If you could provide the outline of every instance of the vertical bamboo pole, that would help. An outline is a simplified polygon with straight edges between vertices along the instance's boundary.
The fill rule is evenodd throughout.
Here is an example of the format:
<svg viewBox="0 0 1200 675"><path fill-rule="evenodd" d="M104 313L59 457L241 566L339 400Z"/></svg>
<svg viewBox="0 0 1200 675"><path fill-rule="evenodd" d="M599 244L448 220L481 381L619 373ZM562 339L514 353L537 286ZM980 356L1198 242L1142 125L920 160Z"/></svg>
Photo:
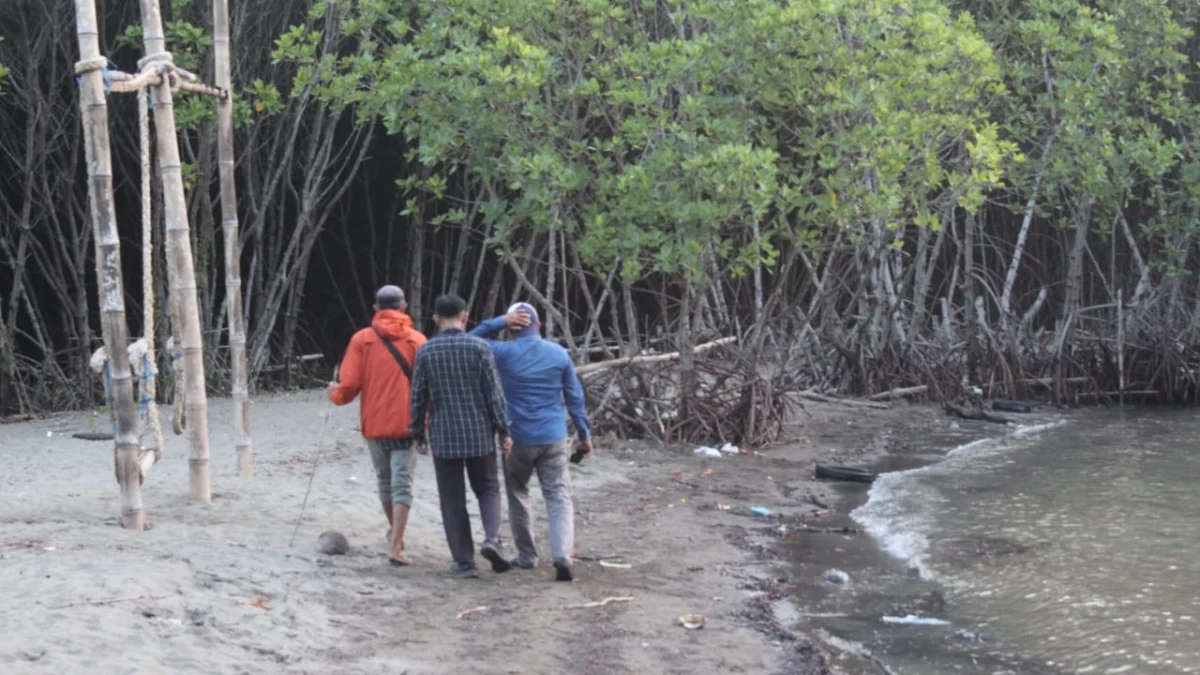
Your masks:
<svg viewBox="0 0 1200 675"><path fill-rule="evenodd" d="M108 117L104 76L100 68L105 63L100 51L99 24L94 0L76 0L77 32L80 51L81 97L81 112L89 180L89 208L97 254L96 258L102 326L115 408L115 471L122 497L121 523L125 527L136 530L145 529L145 515L142 502L136 411L127 349L128 341L120 249L114 202Z"/></svg>
<svg viewBox="0 0 1200 675"><path fill-rule="evenodd" d="M1123 304L1123 289L1118 289L1117 296L1117 320L1118 324L1117 329L1118 334L1117 339L1117 356L1119 375L1119 405L1124 406L1124 391L1126 387L1125 376L1124 351L1125 332L1124 327Z"/></svg>
<svg viewBox="0 0 1200 675"><path fill-rule="evenodd" d="M180 314L180 346L183 356L186 388L185 405L191 450L189 479L189 499L205 503L211 502L206 389L203 368L202 335L198 307L195 275L171 88L164 66L164 75L152 89L154 100L154 117L160 174L163 187L167 256L174 261L174 274L170 280L172 294L178 298ZM168 58L158 0L140 0L144 41L148 62Z"/></svg>
<svg viewBox="0 0 1200 675"><path fill-rule="evenodd" d="M213 0L215 86L226 93L218 105L218 135L219 175L224 247L226 292L232 384L233 414L233 427L239 474L251 477L254 472L253 449L250 431L248 377L245 322L241 290L240 261L241 250L235 179L235 161L233 127L231 51L228 0Z"/></svg>

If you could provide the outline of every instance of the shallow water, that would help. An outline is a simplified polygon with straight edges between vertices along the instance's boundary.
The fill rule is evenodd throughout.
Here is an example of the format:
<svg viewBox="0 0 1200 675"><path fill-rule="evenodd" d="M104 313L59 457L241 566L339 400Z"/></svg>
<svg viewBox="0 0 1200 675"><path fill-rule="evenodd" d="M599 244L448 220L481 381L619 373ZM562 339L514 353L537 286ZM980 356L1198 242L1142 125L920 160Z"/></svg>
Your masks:
<svg viewBox="0 0 1200 675"><path fill-rule="evenodd" d="M1003 662L1022 664L1008 672L1168 675L1200 672L1200 413L1191 410L1087 412L1060 426L1044 426L960 447L935 465L881 476L871 489L869 501L852 513L889 553L944 589L947 603L942 615L951 625L936 632L920 626L909 629L914 642L900 639L894 630L876 653L898 673L1004 672L979 658L1004 654ZM931 649L962 629L981 636L984 642L969 649Z"/></svg>

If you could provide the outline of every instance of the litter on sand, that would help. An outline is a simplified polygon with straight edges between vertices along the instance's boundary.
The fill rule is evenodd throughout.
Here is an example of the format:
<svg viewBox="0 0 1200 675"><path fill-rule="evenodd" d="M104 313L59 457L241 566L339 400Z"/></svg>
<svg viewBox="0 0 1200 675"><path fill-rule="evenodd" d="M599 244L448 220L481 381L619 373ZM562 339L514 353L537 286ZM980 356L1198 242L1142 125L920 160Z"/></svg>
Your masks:
<svg viewBox="0 0 1200 675"><path fill-rule="evenodd" d="M611 562L606 560L602 560L598 562L600 566L608 568L621 569L631 569L633 565L626 563Z"/></svg>
<svg viewBox="0 0 1200 675"><path fill-rule="evenodd" d="M480 606L476 607L463 610L457 613L456 619L463 619L469 616L487 611L491 608L488 606Z"/></svg>
<svg viewBox="0 0 1200 675"><path fill-rule="evenodd" d="M942 626L948 625L949 622L940 619L916 616L911 614L904 617L885 616L881 619L884 623L895 624L913 625Z"/></svg>
<svg viewBox="0 0 1200 675"><path fill-rule="evenodd" d="M740 453L740 450L738 446L731 444L727 443L718 449L720 453L725 454L735 455Z"/></svg>
<svg viewBox="0 0 1200 675"><path fill-rule="evenodd" d="M698 630L703 628L706 623L706 618L702 615L686 615L679 617L678 621L685 629L692 630Z"/></svg>
<svg viewBox="0 0 1200 675"><path fill-rule="evenodd" d="M749 510L756 515L767 517L772 515L772 511L764 507L758 506L760 507L753 507Z"/></svg>
<svg viewBox="0 0 1200 675"><path fill-rule="evenodd" d="M695 454L699 456L708 457L721 457L722 453L718 449L707 446L702 446L695 449Z"/></svg>
<svg viewBox="0 0 1200 675"><path fill-rule="evenodd" d="M614 597L607 597L600 601L563 606L562 609L582 609L599 607L603 607L609 604L631 602L634 598L631 596L618 596Z"/></svg>

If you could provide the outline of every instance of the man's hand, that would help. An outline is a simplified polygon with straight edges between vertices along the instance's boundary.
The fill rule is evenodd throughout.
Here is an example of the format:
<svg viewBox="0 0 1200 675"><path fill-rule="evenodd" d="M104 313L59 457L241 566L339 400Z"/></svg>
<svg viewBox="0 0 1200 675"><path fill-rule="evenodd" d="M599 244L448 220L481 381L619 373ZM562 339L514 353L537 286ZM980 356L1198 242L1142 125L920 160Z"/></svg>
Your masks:
<svg viewBox="0 0 1200 675"><path fill-rule="evenodd" d="M502 439L501 444L502 452L504 457L507 458L511 456L513 445L513 441L511 436L505 435Z"/></svg>
<svg viewBox="0 0 1200 675"><path fill-rule="evenodd" d="M590 440L581 440L576 442L572 458L573 463L579 463L584 459L591 456L594 452L594 443Z"/></svg>
<svg viewBox="0 0 1200 675"><path fill-rule="evenodd" d="M530 316L525 312L519 309L513 309L504 316L504 323L506 328L511 331L516 332L521 330L529 326L531 322Z"/></svg>
<svg viewBox="0 0 1200 675"><path fill-rule="evenodd" d="M429 455L429 447L424 439L419 439L415 441L414 448L418 455Z"/></svg>

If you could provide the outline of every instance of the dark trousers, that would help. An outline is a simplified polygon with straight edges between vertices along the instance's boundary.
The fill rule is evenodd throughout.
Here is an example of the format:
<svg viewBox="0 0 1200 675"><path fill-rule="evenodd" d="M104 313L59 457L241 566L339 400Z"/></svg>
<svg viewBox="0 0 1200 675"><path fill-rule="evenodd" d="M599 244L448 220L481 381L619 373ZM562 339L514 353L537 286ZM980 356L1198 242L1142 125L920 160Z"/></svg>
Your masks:
<svg viewBox="0 0 1200 675"><path fill-rule="evenodd" d="M496 452L484 456L457 460L433 458L434 463L442 517L448 545L455 563L461 565L474 565L475 554L470 521L467 509L464 472L479 503L485 532L485 542L499 548L499 532L501 520L501 493Z"/></svg>

